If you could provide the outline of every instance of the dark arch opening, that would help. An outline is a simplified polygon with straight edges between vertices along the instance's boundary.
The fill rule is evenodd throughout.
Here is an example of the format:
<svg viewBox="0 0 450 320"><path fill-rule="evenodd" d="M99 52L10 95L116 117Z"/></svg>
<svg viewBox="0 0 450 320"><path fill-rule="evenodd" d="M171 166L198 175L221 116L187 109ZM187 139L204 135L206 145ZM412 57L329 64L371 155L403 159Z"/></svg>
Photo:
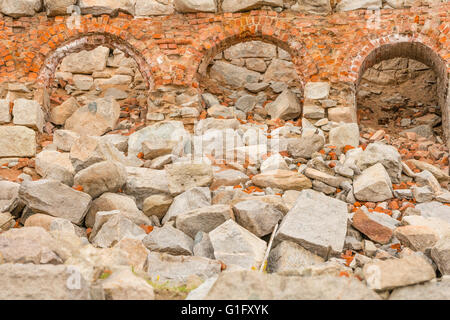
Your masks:
<svg viewBox="0 0 450 320"><path fill-rule="evenodd" d="M442 118L442 129L444 137L447 140L449 136L449 117L448 86L448 76L446 63L440 56L429 47L419 42L398 42L400 43L388 44L380 46L373 50L365 59L360 67L359 74L356 84L357 88L357 95L360 89L360 85L364 75L368 70L384 61L396 58L405 58L417 61L429 67L434 73L436 77L436 86L437 102Z"/></svg>

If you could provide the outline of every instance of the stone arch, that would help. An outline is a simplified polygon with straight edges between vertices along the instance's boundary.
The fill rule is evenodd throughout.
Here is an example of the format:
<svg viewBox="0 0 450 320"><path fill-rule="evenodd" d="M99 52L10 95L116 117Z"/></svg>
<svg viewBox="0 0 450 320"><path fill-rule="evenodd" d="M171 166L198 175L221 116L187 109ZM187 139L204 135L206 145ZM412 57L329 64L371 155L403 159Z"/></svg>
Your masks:
<svg viewBox="0 0 450 320"><path fill-rule="evenodd" d="M75 38L67 40L49 54L45 59L40 70L38 77L38 83L43 87L48 88L54 77L57 66L61 63L64 57L71 53L75 53L84 50L92 50L99 46L104 46L113 49L118 49L125 53L125 55L134 59L138 65L139 70L146 81L147 88L151 91L154 87L154 83L150 67L143 56L132 46L127 42L121 38L112 34L106 33L94 33L90 34L82 34Z"/></svg>
<svg viewBox="0 0 450 320"><path fill-rule="evenodd" d="M448 145L450 141L450 109L449 86L449 63L439 55L439 47L433 45L428 39L420 37L401 36L397 35L370 41L350 63L351 69L350 77L354 82L355 88L358 86L365 71L381 61L399 57L408 58L422 62L433 70L437 77L438 99L442 114L442 122L444 134ZM355 105L355 114L356 112L356 103Z"/></svg>
<svg viewBox="0 0 450 320"><path fill-rule="evenodd" d="M282 35L278 37L271 34L266 34L262 32L255 33L247 32L236 34L226 37L221 34L216 35L220 40L220 38L224 39L216 42L215 45L208 49L203 51L199 60L200 61L196 71L196 77L199 82L203 80L206 75L208 67L216 55L237 44L252 41L260 41L274 45L286 51L291 55L293 63L302 85L304 88L305 82L309 79L311 75L317 72L317 66L313 59L307 55L304 45L297 40L289 41L286 36ZM308 66L308 68L302 68L300 62L301 59L304 65Z"/></svg>

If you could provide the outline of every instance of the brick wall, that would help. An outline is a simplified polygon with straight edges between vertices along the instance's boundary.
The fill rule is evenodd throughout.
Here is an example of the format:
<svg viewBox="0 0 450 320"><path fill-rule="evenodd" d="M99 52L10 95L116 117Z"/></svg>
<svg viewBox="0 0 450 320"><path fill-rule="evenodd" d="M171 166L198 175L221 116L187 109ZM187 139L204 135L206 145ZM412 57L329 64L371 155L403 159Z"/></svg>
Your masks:
<svg viewBox="0 0 450 320"><path fill-rule="evenodd" d="M302 83L313 81L328 81L338 97L343 87L351 96L360 75L369 67L378 61L397 56L406 56L428 64L437 72L439 79L441 107L448 111L447 87L450 68L450 2L438 6L403 9L382 9L379 16L379 26L372 26L370 11L363 10L335 13L326 16L305 14L291 11L280 12L257 10L248 12L215 14L211 13L179 14L146 18L138 18L122 13L115 17L104 15L96 17L89 15L81 16L80 28L69 28L74 24L73 17L48 17L42 13L32 17L11 18L5 16L0 19L0 84L6 82L31 82L40 87L48 86L59 63L66 54L92 48L101 44L113 48L118 48L136 60L143 76L147 79L150 91L168 85L198 88L198 82L212 58L219 52L239 42L257 39L274 43L290 53ZM336 97L339 107L355 107L354 99Z"/></svg>

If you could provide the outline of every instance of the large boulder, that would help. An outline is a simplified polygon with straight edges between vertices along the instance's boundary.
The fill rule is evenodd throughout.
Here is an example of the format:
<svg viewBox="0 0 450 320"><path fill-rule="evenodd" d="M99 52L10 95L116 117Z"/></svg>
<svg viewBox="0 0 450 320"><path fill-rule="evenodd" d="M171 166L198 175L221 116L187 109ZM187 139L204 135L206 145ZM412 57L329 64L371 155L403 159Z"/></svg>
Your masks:
<svg viewBox="0 0 450 320"><path fill-rule="evenodd" d="M114 99L110 97L108 98L100 98L88 103L89 104L76 110L65 122L65 129L74 131L80 134L86 134L94 136L100 136L109 131L114 129L120 116L120 104Z"/></svg>
<svg viewBox="0 0 450 320"><path fill-rule="evenodd" d="M106 192L117 192L124 186L127 181L127 172L125 166L118 162L110 161L103 161L105 162L100 162L78 172L74 178L74 185L82 187L84 192L88 193L92 198L96 198Z"/></svg>
<svg viewBox="0 0 450 320"><path fill-rule="evenodd" d="M0 264L0 277L2 280L2 290L0 290L0 300L86 300L90 298L89 287L87 282L74 266L54 265L11 264L10 263Z"/></svg>
<svg viewBox="0 0 450 320"><path fill-rule="evenodd" d="M209 233L209 237L213 248L215 258L225 263L226 265L235 266L246 269L259 269L263 261L267 245L267 243L259 238L230 219Z"/></svg>
<svg viewBox="0 0 450 320"><path fill-rule="evenodd" d="M303 190L298 197L294 206L287 214L284 218L277 232L275 240L278 241L288 240L297 243L308 250L324 257L331 253L339 253L343 250L347 229L348 210L345 202L332 198L313 190Z"/></svg>
<svg viewBox="0 0 450 320"><path fill-rule="evenodd" d="M354 194L356 199L362 201L366 201L379 202L387 200L393 198L392 189L392 184L389 176L387 172L381 163L378 163L364 170L361 175L357 177L354 181L353 185L354 189Z"/></svg>
<svg viewBox="0 0 450 320"><path fill-rule="evenodd" d="M34 181L24 181L21 185L19 192L21 200L35 213L41 213L70 220L73 224L81 225L88 210L91 203L91 197L87 194L73 189L55 180L47 180Z"/></svg>
<svg viewBox="0 0 450 320"><path fill-rule="evenodd" d="M0 158L7 157L33 157L36 153L36 135L35 131L29 128L22 126L0 126Z"/></svg>
<svg viewBox="0 0 450 320"><path fill-rule="evenodd" d="M0 181L0 212L12 212L19 204L19 194L20 184L8 181Z"/></svg>

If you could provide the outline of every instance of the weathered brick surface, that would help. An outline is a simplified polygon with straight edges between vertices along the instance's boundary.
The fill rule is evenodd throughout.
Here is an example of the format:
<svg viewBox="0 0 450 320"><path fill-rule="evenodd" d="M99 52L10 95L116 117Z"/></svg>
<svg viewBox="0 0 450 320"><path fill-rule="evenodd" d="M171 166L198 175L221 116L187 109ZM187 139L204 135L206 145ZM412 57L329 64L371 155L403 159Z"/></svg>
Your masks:
<svg viewBox="0 0 450 320"><path fill-rule="evenodd" d="M437 69L448 72L450 68L450 41L449 37L450 3L431 8L425 7L395 10L381 10L380 27L375 29L368 28L369 11L361 10L323 16L309 15L287 11L280 12L255 10L251 12L215 14L211 13L181 14L148 18L136 18L122 13L114 18L106 15L98 17L82 15L80 28L69 28L70 24L76 25L71 17L47 17L42 13L36 16L13 19L6 16L0 19L0 81L33 81L37 79L44 84L48 83L56 66L67 53L93 47L102 44L121 49L137 60L143 74L148 78L150 86L158 86L167 84L190 85L196 81L197 71L201 72L216 53L238 42L253 39L262 39L276 44L290 52L302 81L355 82L364 70L384 57L382 49L374 50L383 46L400 42L414 43L410 50L396 49L387 55L406 55L433 63ZM429 48L436 56L431 58L425 53ZM425 45L424 54L420 53L420 44Z"/></svg>

